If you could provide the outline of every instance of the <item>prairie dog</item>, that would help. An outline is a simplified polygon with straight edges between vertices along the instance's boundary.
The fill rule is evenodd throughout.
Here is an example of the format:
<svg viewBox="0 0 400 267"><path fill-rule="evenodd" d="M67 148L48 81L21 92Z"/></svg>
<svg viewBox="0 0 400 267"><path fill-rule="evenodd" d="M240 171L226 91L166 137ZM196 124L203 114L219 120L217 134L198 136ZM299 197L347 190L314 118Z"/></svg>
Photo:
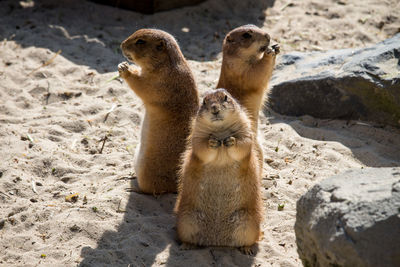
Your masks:
<svg viewBox="0 0 400 267"><path fill-rule="evenodd" d="M185 148L185 142L189 134L191 120L197 111L199 103L197 89L192 73L175 39L169 34L161 30L149 29L142 29L137 31L122 42L121 47L123 54L128 60L136 63L139 67L130 65L126 62L119 64L118 69L120 75L139 98L144 102L145 114L142 126L139 152L135 165L139 188L143 193L158 194L177 191L177 175L181 154Z"/></svg>
<svg viewBox="0 0 400 267"><path fill-rule="evenodd" d="M183 160L179 184L178 197L175 208L177 216L177 230L178 236L185 246L195 245L206 246L224 246L239 247L245 254L252 254L251 246L260 238L260 226L262 218L262 202L260 190L260 170L255 143L254 135L251 128L251 123L245 111L225 89L218 89L207 94L199 111L193 123L187 149L183 155Z"/></svg>
<svg viewBox="0 0 400 267"><path fill-rule="evenodd" d="M268 47L270 43L270 37L268 33L254 25L246 25L237 28L228 33L223 42L223 56L220 76L217 88L224 88L242 105L248 110L255 134L257 132L259 112L264 102L264 97L275 63L276 56L279 52L279 45L272 46L272 49Z"/></svg>

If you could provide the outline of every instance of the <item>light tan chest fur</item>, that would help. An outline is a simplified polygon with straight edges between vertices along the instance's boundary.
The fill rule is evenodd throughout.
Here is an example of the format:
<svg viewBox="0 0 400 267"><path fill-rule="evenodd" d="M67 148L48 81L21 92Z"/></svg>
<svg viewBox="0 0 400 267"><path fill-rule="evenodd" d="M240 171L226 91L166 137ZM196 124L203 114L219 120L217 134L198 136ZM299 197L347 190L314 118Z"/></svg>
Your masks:
<svg viewBox="0 0 400 267"><path fill-rule="evenodd" d="M239 175L239 163L233 163L229 165L223 166L204 165L203 170L203 174L199 185L196 203L198 204L198 209L202 212L204 216L217 221L223 221L229 217L235 211L240 208L241 198L241 191L242 187Z"/></svg>

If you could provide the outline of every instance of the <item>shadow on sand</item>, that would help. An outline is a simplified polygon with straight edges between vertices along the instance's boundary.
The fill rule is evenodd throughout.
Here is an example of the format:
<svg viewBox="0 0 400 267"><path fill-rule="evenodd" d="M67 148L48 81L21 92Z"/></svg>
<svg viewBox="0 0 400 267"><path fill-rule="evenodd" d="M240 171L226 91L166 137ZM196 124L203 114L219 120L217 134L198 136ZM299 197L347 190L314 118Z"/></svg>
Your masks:
<svg viewBox="0 0 400 267"><path fill-rule="evenodd" d="M0 38L15 41L23 47L33 46L47 48L55 53L60 50L65 58L79 65L86 65L100 73L116 71L117 66L123 59L119 46L122 41L135 31L141 28L157 28L167 31L176 37L186 58L201 61L209 61L215 59L220 52L223 39L226 33L236 27L246 24L264 25L265 10L273 5L274 0L254 0L250 1L228 0L223 1L213 0L206 1L199 5L162 12L151 15L145 15L134 12L101 5L86 1L60 1L38 0L36 1L27 1L29 5L21 6L18 1L3 1L0 10L0 23L4 26L0 30ZM53 41L47 42L40 36L50 36ZM87 57L81 57L82 49Z"/></svg>
<svg viewBox="0 0 400 267"><path fill-rule="evenodd" d="M362 163L369 167L389 167L400 166L400 130L390 126L380 127L368 122L325 119L318 119L310 116L290 117L278 114L270 110L263 111L267 117L270 117L269 122L273 124L278 123L284 123L290 126L302 137L320 141L329 141L338 142L350 149L353 155Z"/></svg>
<svg viewBox="0 0 400 267"><path fill-rule="evenodd" d="M252 266L255 257L243 255L238 249L228 248L209 247L190 250L180 250L179 246L179 242L176 237L175 218L173 214L173 209L176 197L175 193L156 197L148 195L143 195L134 192L130 194L124 218L119 226L117 231L108 231L103 234L96 248L84 247L80 253L84 259L79 266L163 266L190 266L194 263L198 266ZM253 252L257 253L259 247L255 247Z"/></svg>

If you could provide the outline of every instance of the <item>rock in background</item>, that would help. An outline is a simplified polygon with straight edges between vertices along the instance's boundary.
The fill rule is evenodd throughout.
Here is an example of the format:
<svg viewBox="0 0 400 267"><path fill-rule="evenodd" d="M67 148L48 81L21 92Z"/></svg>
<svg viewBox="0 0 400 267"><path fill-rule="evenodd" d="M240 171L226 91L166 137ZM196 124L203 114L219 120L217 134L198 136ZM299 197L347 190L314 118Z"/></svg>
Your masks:
<svg viewBox="0 0 400 267"><path fill-rule="evenodd" d="M276 67L271 82L271 90L269 96L269 105L275 111L282 114L294 116L309 115L320 118L359 119L400 127L400 33L372 47L356 50L352 49L334 50L323 52L314 52L306 53L294 52L281 56L280 62Z"/></svg>
<svg viewBox="0 0 400 267"><path fill-rule="evenodd" d="M206 0L138 0L134 1L130 0L91 0L94 2L121 8L128 9L139 12L147 14L153 14L153 13L181 7L199 4Z"/></svg>
<svg viewBox="0 0 400 267"><path fill-rule="evenodd" d="M400 168L371 168L350 171L329 178L316 185L297 201L297 211L295 227L296 239L299 255L305 266L400 266Z"/></svg>

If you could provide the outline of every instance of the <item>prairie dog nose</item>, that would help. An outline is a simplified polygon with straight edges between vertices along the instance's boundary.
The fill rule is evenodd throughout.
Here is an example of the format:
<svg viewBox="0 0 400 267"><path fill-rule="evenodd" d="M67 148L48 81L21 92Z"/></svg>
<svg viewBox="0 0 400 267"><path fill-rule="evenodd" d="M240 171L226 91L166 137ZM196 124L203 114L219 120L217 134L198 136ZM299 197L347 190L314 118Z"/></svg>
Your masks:
<svg viewBox="0 0 400 267"><path fill-rule="evenodd" d="M219 113L220 109L218 105L216 104L212 104L211 106L211 110L212 114L217 115Z"/></svg>

